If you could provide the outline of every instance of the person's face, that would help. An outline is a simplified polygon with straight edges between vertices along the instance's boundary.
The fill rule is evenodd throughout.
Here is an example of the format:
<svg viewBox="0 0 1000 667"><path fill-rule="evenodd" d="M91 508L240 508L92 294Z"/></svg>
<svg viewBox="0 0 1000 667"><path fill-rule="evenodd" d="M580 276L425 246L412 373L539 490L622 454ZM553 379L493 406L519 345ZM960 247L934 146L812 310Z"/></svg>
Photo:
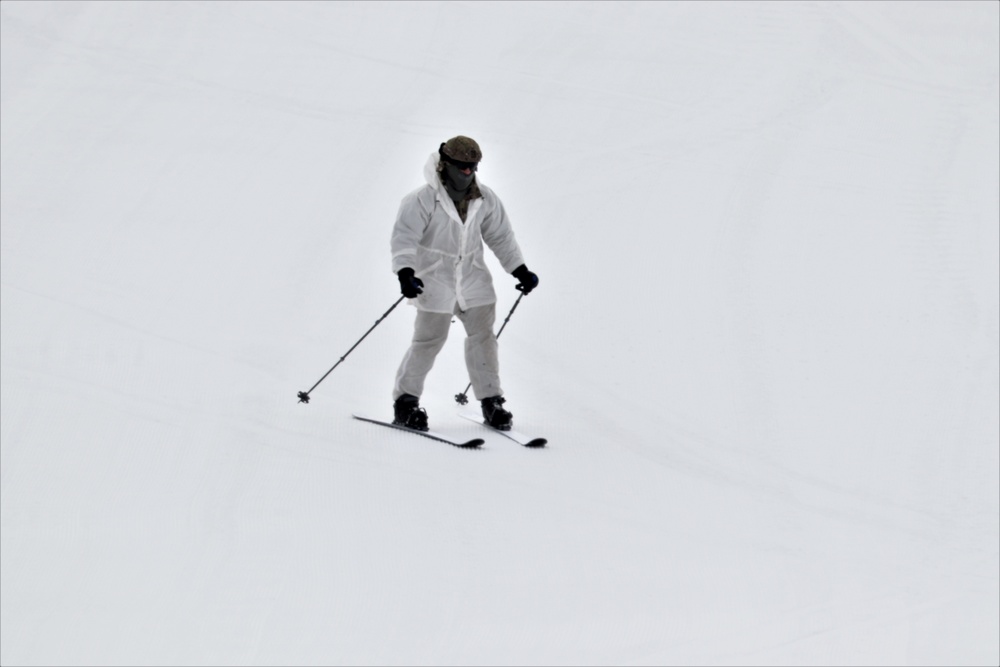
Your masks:
<svg viewBox="0 0 1000 667"><path fill-rule="evenodd" d="M445 170L448 180L456 187L463 190L471 185L477 166L473 163L463 163L459 165L449 160L445 162Z"/></svg>

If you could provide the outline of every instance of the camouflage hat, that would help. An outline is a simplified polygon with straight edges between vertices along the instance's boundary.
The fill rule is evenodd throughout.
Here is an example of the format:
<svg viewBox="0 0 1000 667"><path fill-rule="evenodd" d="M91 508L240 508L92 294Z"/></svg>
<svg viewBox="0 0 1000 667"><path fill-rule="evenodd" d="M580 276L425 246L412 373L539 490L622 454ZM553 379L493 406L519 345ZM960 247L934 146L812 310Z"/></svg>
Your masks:
<svg viewBox="0 0 1000 667"><path fill-rule="evenodd" d="M468 137L459 135L450 139L441 145L439 151L442 155L450 158L455 161L476 163L482 160L482 153L479 146L476 141Z"/></svg>

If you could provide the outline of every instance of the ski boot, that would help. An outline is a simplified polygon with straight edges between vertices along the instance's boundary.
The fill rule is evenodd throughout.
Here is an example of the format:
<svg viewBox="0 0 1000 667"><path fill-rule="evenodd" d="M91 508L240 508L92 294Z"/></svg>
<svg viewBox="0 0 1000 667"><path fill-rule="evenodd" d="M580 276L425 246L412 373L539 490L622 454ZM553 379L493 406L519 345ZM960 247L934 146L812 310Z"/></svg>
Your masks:
<svg viewBox="0 0 1000 667"><path fill-rule="evenodd" d="M425 410L419 407L419 401L418 397L408 394L404 394L397 399L394 404L394 412L395 416L393 424L420 431L429 431L428 418Z"/></svg>
<svg viewBox="0 0 1000 667"><path fill-rule="evenodd" d="M482 410L484 418L486 424L498 430L505 431L512 429L512 422L513 414L501 407L506 400L498 395L494 397L486 398L481 401Z"/></svg>

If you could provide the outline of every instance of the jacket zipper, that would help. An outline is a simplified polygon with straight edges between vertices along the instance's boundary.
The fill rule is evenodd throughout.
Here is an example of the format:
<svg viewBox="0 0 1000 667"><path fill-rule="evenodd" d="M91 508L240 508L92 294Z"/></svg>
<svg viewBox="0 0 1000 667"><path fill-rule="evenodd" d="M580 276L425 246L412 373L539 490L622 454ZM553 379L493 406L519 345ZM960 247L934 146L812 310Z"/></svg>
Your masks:
<svg viewBox="0 0 1000 667"><path fill-rule="evenodd" d="M460 309L463 311L467 309L465 300L462 291L462 282L463 276L462 261L466 247L466 243L470 219L467 213L467 219L462 225L460 237L460 244L456 264L455 274L456 282L456 298Z"/></svg>

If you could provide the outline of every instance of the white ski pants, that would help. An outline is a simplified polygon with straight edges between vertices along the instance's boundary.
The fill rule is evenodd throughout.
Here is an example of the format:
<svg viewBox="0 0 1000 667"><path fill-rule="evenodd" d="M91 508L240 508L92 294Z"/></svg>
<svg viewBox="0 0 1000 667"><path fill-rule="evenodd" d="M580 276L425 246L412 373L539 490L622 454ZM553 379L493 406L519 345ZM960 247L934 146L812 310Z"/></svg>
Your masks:
<svg viewBox="0 0 1000 667"><path fill-rule="evenodd" d="M454 314L464 325L467 335L465 342L465 360L476 400L503 395L500 385L497 341L493 331L495 320L495 303L462 311L456 306ZM424 387L425 379L447 339L453 315L418 310L415 321L413 338L398 370L393 395L394 400L405 394L421 397Z"/></svg>

